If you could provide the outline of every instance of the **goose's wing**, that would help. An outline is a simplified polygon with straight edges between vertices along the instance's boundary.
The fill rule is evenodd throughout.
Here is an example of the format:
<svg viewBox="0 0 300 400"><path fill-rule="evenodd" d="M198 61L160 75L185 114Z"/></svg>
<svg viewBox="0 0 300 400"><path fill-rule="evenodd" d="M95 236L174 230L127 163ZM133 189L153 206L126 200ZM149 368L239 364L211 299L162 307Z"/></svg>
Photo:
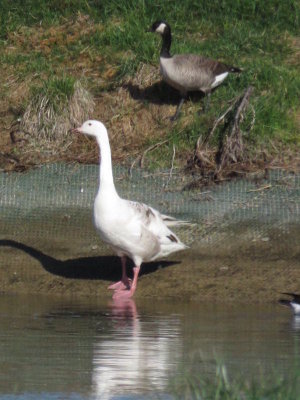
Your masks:
<svg viewBox="0 0 300 400"><path fill-rule="evenodd" d="M136 262L153 260L161 256L165 256L173 252L187 248L180 240L168 227L164 221L167 216L163 216L155 209L142 203L126 200L122 200L118 208L113 214L113 220L111 220L108 228L105 233L107 239L107 243L111 245L119 254L127 254Z"/></svg>
<svg viewBox="0 0 300 400"><path fill-rule="evenodd" d="M228 73L230 71L230 67L223 63L204 57L200 55L190 54L182 54L174 55L172 59L173 67L180 82L183 86L191 90L205 89L209 88L214 81L216 76Z"/></svg>
<svg viewBox="0 0 300 400"><path fill-rule="evenodd" d="M134 216L134 222L139 224L157 237L161 243L168 241L180 243L179 238L168 228L171 226L189 224L184 221L177 220L174 218L167 215L162 214L157 210L143 203L131 201L128 201L128 206L133 210Z"/></svg>
<svg viewBox="0 0 300 400"><path fill-rule="evenodd" d="M135 219L142 225L151 231L160 229L164 230L167 228L169 222L174 224L175 219L166 215L162 215L159 211L143 203L132 201L128 201L128 205L132 210L135 216Z"/></svg>
<svg viewBox="0 0 300 400"><path fill-rule="evenodd" d="M205 72L214 75L214 76L237 69L233 67L219 61L208 58L200 55L194 54L179 54L173 56L173 61L177 64L179 68L191 71L195 70L195 71L200 69Z"/></svg>

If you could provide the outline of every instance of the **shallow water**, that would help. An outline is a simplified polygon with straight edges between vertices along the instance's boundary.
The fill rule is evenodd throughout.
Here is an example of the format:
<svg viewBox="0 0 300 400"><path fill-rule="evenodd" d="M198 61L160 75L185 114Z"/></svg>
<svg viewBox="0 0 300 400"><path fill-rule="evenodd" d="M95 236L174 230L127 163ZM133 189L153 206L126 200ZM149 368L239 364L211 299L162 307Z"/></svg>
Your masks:
<svg viewBox="0 0 300 400"><path fill-rule="evenodd" d="M174 381L190 370L206 378L215 374L217 360L226 365L230 377L242 376L249 379L276 372L288 375L299 358L300 322L294 319L289 310L278 305L262 306L195 304L187 304L146 301L142 302L131 301L124 304L108 303L35 296L16 296L0 295L0 400L63 399L115 399L123 400L156 398L165 399Z"/></svg>

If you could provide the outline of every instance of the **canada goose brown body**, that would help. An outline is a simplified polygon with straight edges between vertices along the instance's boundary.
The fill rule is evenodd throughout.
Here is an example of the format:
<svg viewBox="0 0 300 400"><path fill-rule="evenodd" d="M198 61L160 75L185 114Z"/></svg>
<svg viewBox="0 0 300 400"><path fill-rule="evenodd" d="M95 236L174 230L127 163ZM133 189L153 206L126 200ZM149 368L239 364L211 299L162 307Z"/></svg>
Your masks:
<svg viewBox="0 0 300 400"><path fill-rule="evenodd" d="M162 46L160 54L160 69L163 79L171 86L178 90L182 96L173 119L177 118L181 107L188 93L194 91L200 91L206 94L210 95L211 91L222 83L229 73L234 73L241 72L240 68L234 67L200 55L192 54L171 55L170 50L172 38L170 25L165 21L157 21L152 26L150 31L160 33L162 37Z"/></svg>
<svg viewBox="0 0 300 400"><path fill-rule="evenodd" d="M215 87L222 83L222 82L227 76L229 72L240 72L235 68L208 58L192 54L185 54L183 55L175 55L172 57L160 57L160 67L161 73L165 81L173 87L180 91L181 95L185 95L189 92L194 91L203 91L205 94L209 92ZM221 79L216 79L219 75Z"/></svg>

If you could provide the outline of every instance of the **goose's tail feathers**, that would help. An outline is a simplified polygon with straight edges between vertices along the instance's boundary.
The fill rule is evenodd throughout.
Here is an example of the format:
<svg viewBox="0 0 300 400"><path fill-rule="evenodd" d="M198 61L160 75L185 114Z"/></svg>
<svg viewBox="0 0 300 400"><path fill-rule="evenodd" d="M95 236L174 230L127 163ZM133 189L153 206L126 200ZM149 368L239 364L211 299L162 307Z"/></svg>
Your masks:
<svg viewBox="0 0 300 400"><path fill-rule="evenodd" d="M232 73L239 73L243 71L243 69L237 67L231 66L229 71Z"/></svg>
<svg viewBox="0 0 300 400"><path fill-rule="evenodd" d="M175 218L171 217L167 215L162 215L163 220L165 224L169 227L180 226L196 226L196 224L191 222L182 220L178 220Z"/></svg>

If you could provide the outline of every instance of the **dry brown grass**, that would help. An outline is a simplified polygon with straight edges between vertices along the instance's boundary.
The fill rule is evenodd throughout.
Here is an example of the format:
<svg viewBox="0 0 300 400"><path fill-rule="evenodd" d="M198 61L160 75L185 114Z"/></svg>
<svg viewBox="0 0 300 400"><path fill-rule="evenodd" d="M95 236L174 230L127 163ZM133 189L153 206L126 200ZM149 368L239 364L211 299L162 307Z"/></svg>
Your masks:
<svg viewBox="0 0 300 400"><path fill-rule="evenodd" d="M166 136L171 126L169 116L172 115L174 106L163 102L154 100L159 97L157 93L161 80L159 74L158 68L143 64L133 79L124 81L123 85L115 90L103 93L102 95L95 99L96 105L94 113L94 117L104 122L108 129L112 148L113 159L121 161L135 156L143 151L150 141L159 141Z"/></svg>
<svg viewBox="0 0 300 400"><path fill-rule="evenodd" d="M57 69L61 68L66 69L79 78L83 75L99 79L104 85L107 80L111 80L116 75L116 69L111 66L103 55L91 50L90 46L87 46L78 53L74 52L70 52L69 47L82 39L88 38L90 35L103 31L104 27L101 23L95 23L89 16L78 13L75 19L68 19L59 25L47 28L40 26L29 27L25 26L21 27L18 31L8 34L8 41L9 45L4 49L4 54L8 56L28 55L40 53L46 59ZM56 57L52 54L53 49L67 56L62 60ZM20 65L15 65L15 75Z"/></svg>
<svg viewBox="0 0 300 400"><path fill-rule="evenodd" d="M289 36L289 41L291 48L293 51L290 56L289 56L287 61L291 64L296 66L300 66L300 36L291 36L290 38Z"/></svg>
<svg viewBox="0 0 300 400"><path fill-rule="evenodd" d="M8 36L8 41L10 44L6 51L9 52L21 48L25 51L30 52L41 52L46 55L50 54L52 46L65 47L77 41L80 36L89 34L98 30L103 30L103 26L100 24L95 24L88 15L83 15L79 13L74 21L72 20L66 20L66 22L59 25L46 28L42 26L35 25L34 27L22 26L18 31L9 33Z"/></svg>
<svg viewBox="0 0 300 400"><path fill-rule="evenodd" d="M35 77L29 77L23 82L17 76L11 73L9 95L2 104L6 120L5 129L7 141L11 141L8 134L13 131L15 143L10 143L10 150L15 149L20 164L24 165L38 164L59 159L75 160L88 163L98 162L98 149L93 140L80 136L75 136L67 133L70 128L77 125L81 125L84 120L88 118L98 119L104 122L108 129L112 148L112 154L115 161L122 161L134 158L145 150L150 141L161 141L167 134L171 127L169 118L174 112L175 105L162 101L157 100L161 80L159 74L158 68L142 64L133 80L124 81L124 85L110 91L104 91L98 96L94 98L94 106L89 105L91 100L87 93L81 93L84 89L79 86L62 114L58 116L53 107L48 106L47 101L42 94L31 101L23 114L20 126L11 124L16 121L17 114L22 111L22 105L30 93L29 87L34 81ZM186 120L182 119L181 123L186 124ZM187 119L193 117L188 115Z"/></svg>
<svg viewBox="0 0 300 400"><path fill-rule="evenodd" d="M65 152L71 144L74 138L69 134L69 130L75 126L81 125L82 121L86 120L92 115L95 104L92 96L82 85L78 80L74 86L74 92L71 98L61 107L56 107L46 94L40 93L31 100L21 120L19 129L22 137L27 141L27 150L35 150L40 153L47 153L49 155L53 154L57 155Z"/></svg>

